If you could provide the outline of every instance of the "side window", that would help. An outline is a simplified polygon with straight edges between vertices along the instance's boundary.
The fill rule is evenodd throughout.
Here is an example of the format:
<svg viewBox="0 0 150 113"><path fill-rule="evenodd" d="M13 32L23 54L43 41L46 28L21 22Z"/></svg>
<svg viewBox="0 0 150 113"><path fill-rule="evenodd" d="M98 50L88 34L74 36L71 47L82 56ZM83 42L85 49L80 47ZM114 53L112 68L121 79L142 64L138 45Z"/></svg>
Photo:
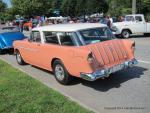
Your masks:
<svg viewBox="0 0 150 113"><path fill-rule="evenodd" d="M68 46L75 46L73 39L73 37L71 33L59 33L57 34L60 40L61 45Z"/></svg>
<svg viewBox="0 0 150 113"><path fill-rule="evenodd" d="M30 40L33 42L41 42L41 38L40 33L39 31L32 31Z"/></svg>
<svg viewBox="0 0 150 113"><path fill-rule="evenodd" d="M134 17L132 16L126 16L126 21L134 21Z"/></svg>
<svg viewBox="0 0 150 113"><path fill-rule="evenodd" d="M142 21L142 17L141 16L137 16L135 17L136 21L142 22L140 21Z"/></svg>
<svg viewBox="0 0 150 113"><path fill-rule="evenodd" d="M58 44L59 44L58 38L57 37L57 33L56 32L46 31L44 33L45 39L45 43Z"/></svg>

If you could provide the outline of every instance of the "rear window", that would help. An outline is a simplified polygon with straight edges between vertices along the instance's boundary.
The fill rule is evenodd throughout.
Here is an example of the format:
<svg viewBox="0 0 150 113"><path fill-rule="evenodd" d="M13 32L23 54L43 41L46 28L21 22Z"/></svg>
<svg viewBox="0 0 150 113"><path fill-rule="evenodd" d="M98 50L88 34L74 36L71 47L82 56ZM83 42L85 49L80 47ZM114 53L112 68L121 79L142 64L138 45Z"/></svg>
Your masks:
<svg viewBox="0 0 150 113"><path fill-rule="evenodd" d="M98 28L83 30L81 30L80 33L85 43L85 44L89 44L94 43L105 41L114 39L115 37L109 28L105 27L103 28Z"/></svg>

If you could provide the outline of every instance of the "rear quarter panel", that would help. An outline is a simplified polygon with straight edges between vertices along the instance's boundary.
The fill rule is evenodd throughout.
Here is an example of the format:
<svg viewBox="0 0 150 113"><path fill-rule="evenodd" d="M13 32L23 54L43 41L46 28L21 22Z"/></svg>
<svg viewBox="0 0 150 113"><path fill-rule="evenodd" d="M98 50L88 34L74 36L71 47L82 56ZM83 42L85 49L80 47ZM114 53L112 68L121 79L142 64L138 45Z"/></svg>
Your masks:
<svg viewBox="0 0 150 113"><path fill-rule="evenodd" d="M41 62L43 62L42 68L43 66L44 68L52 71L52 60L55 59L60 59L63 63L68 71L71 75L79 77L81 71L89 73L93 72L92 71L92 70L87 60L87 55L88 57L89 52L88 50L82 49L78 47L59 46L47 44L43 44L41 54L40 52L41 56Z"/></svg>
<svg viewBox="0 0 150 113"><path fill-rule="evenodd" d="M128 54L128 58L131 59L135 58L134 53L135 50L134 49L132 45L136 42L131 40L127 39L129 40L121 40L123 44L123 45L125 48Z"/></svg>

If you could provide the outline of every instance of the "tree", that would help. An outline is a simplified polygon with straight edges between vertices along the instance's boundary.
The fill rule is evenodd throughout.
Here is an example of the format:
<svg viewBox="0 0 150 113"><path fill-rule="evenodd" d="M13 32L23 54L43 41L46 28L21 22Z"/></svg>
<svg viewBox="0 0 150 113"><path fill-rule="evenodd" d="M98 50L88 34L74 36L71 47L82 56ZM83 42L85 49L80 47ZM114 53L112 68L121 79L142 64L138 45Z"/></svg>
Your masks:
<svg viewBox="0 0 150 113"><path fill-rule="evenodd" d="M65 16L75 17L76 16L76 12L75 8L76 10L77 0L63 0L61 8L62 11Z"/></svg>
<svg viewBox="0 0 150 113"><path fill-rule="evenodd" d="M37 16L40 15L38 16L45 14L50 8L51 5L50 4L51 1L49 0L12 0L12 4L13 12L14 10L15 14L18 14L22 16L29 17L33 16Z"/></svg>
<svg viewBox="0 0 150 113"><path fill-rule="evenodd" d="M7 7L5 3L1 0L0 1L0 21L5 21L5 12Z"/></svg>
<svg viewBox="0 0 150 113"><path fill-rule="evenodd" d="M138 10L140 7L140 12L138 12L143 14L148 18L146 19L150 20L150 0L143 0L138 2L140 2L140 3L138 7L137 6Z"/></svg>
<svg viewBox="0 0 150 113"><path fill-rule="evenodd" d="M107 4L106 0L94 0L90 1L92 0L87 0L87 10L89 14L96 13L106 13L108 10L108 4Z"/></svg>
<svg viewBox="0 0 150 113"><path fill-rule="evenodd" d="M87 0L77 0L76 9L75 7L76 13L76 15L80 16L84 15L84 17L87 13ZM81 6L82 6L82 7L81 8Z"/></svg>
<svg viewBox="0 0 150 113"><path fill-rule="evenodd" d="M52 0L51 3L51 8L54 9L60 9L62 2L62 0Z"/></svg>
<svg viewBox="0 0 150 113"><path fill-rule="evenodd" d="M98 13L106 13L108 10L108 5L106 1L107 0L63 0L62 5L62 10L65 15L74 16L79 16L87 14Z"/></svg>
<svg viewBox="0 0 150 113"><path fill-rule="evenodd" d="M1 0L0 1L0 12L4 12L6 8L6 4Z"/></svg>
<svg viewBox="0 0 150 113"><path fill-rule="evenodd" d="M131 14L132 10L132 0L124 0L126 1L118 0L110 0L108 1L109 7L108 14L112 16L119 16L129 14Z"/></svg>

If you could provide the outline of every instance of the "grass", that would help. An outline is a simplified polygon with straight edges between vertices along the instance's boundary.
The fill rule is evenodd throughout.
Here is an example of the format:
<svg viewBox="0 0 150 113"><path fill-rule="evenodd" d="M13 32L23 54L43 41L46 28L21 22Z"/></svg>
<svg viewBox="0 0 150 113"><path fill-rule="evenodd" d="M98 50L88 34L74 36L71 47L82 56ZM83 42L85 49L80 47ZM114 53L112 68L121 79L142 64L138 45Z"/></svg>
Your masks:
<svg viewBox="0 0 150 113"><path fill-rule="evenodd" d="M49 88L38 81L32 78L26 74L12 67L4 62L0 60L0 113L91 113L91 111L89 111L84 108L83 108L76 103L71 101L62 95L55 91Z"/></svg>

